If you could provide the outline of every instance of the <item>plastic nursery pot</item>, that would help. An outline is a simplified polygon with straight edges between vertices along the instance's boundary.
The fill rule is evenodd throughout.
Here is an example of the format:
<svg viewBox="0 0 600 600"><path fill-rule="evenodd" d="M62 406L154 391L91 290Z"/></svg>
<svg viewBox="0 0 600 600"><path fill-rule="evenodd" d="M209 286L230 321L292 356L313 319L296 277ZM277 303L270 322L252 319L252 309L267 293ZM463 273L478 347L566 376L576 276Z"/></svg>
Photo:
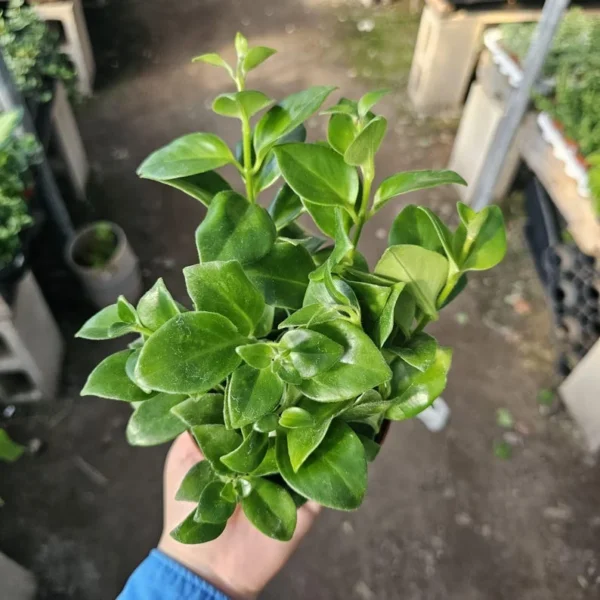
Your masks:
<svg viewBox="0 0 600 600"><path fill-rule="evenodd" d="M81 282L93 303L98 307L102 308L115 302L120 294L132 302L137 301L142 294L142 281L137 257L130 246L123 230L116 224L106 221L99 221L88 225L78 230L67 245L66 260Z"/></svg>

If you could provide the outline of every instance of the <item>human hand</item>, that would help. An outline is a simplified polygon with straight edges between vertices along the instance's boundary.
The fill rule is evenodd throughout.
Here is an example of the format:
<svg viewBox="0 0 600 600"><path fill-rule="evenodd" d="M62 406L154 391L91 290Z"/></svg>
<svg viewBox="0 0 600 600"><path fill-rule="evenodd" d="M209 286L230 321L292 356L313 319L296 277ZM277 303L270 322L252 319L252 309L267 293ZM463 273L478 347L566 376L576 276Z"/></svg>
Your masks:
<svg viewBox="0 0 600 600"><path fill-rule="evenodd" d="M175 440L168 453L164 471L164 525L158 549L217 587L234 599L254 598L285 564L313 523L321 507L310 500L298 510L296 530L291 541L282 542L269 538L257 530L246 518L240 506L229 520L223 533L213 541L197 545L186 545L173 540L169 534L193 509L193 503L176 501L175 496L181 482L190 468L204 458L189 433L184 433Z"/></svg>

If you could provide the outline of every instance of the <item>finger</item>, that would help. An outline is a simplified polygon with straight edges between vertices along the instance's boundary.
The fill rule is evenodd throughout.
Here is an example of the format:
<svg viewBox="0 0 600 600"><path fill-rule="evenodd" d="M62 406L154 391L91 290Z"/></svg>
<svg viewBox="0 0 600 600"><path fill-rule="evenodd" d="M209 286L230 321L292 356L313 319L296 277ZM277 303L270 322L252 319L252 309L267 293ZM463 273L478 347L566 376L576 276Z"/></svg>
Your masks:
<svg viewBox="0 0 600 600"><path fill-rule="evenodd" d="M306 534L312 526L323 507L314 501L308 501L298 510L297 517L297 526L293 537L293 541L299 542Z"/></svg>
<svg viewBox="0 0 600 600"><path fill-rule="evenodd" d="M176 438L169 450L165 463L164 475L167 486L172 485L179 485L191 467L203 459L203 456L194 440L187 431Z"/></svg>

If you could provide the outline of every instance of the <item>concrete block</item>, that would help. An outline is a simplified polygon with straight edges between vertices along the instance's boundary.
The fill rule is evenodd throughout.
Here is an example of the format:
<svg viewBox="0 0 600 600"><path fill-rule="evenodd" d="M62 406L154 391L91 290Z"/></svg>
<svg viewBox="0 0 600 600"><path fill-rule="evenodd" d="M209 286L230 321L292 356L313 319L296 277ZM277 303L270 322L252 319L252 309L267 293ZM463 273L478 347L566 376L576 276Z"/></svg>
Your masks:
<svg viewBox="0 0 600 600"><path fill-rule="evenodd" d="M39 3L34 5L36 11L41 18L46 21L58 21L62 26L65 36L65 41L62 50L69 55L75 66L79 77L79 92L86 97L92 94L95 74L95 62L83 11L81 0L57 0L55 1Z"/></svg>
<svg viewBox="0 0 600 600"><path fill-rule="evenodd" d="M36 597L37 587L34 576L28 571L0 552L0 598L7 600L32 600Z"/></svg>
<svg viewBox="0 0 600 600"><path fill-rule="evenodd" d="M580 428L584 435L588 449L593 452L600 450L600 339L579 363L559 388L559 392L569 412Z"/></svg>
<svg viewBox="0 0 600 600"><path fill-rule="evenodd" d="M481 84L475 83L471 87L460 123L450 159L448 168L456 171L467 181L468 186L455 186L458 193L465 203L469 204L474 200L473 195L482 172L485 157L492 142L503 113L503 104L497 100L488 96ZM520 160L517 144L514 143L506 159L502 174L498 179L494 193L494 200L498 200L504 197L510 189Z"/></svg>
<svg viewBox="0 0 600 600"><path fill-rule="evenodd" d="M4 402L19 403L54 398L60 378L64 348L63 339L32 273L28 271L18 284L13 304L9 308L11 317L0 320L0 400ZM0 314L7 315L7 304L0 300L3 305Z"/></svg>

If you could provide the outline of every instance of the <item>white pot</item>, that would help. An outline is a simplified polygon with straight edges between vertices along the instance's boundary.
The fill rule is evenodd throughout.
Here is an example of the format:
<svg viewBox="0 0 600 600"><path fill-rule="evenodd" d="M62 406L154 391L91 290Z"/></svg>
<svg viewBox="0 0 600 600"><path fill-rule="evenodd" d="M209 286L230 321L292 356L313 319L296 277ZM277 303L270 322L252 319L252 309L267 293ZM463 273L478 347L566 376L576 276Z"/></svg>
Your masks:
<svg viewBox="0 0 600 600"><path fill-rule="evenodd" d="M142 294L142 281L137 257L130 246L123 230L116 224L109 222L101 222L109 225L117 239L116 249L108 262L101 267L94 267L84 266L76 261L76 257L91 240L95 233L97 222L88 225L78 230L67 246L66 258L68 263L79 278L93 303L100 308L115 303L119 295L123 295L131 302L136 302Z"/></svg>

